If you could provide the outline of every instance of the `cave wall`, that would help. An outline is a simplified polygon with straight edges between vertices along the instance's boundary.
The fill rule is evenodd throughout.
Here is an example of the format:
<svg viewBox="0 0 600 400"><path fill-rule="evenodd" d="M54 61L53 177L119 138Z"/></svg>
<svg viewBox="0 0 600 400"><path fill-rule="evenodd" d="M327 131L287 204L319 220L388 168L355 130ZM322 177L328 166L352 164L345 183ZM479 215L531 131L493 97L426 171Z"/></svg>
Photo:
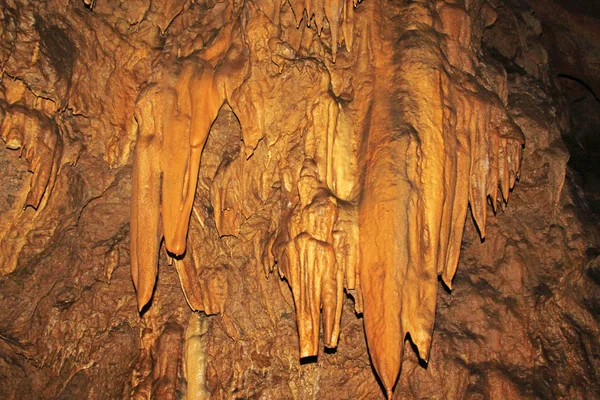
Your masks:
<svg viewBox="0 0 600 400"><path fill-rule="evenodd" d="M286 155L292 178L304 165L300 147L313 148L319 165L319 136L310 144L310 127L303 112L290 112L283 121L267 113L268 140L260 140L261 128L239 117L241 107L269 98L289 107L296 105L295 90L311 99L329 90L313 83L327 74L313 58L326 53L329 68L338 70L331 83L339 97L360 111L368 92L368 80L351 94L343 68L367 75L355 49L339 46L335 66L328 44L342 39L318 38L306 25L299 29L287 3L287 41L296 43L297 54L292 57L285 46L274 49L258 41L251 50L264 58L251 67L260 80L279 73L293 57L307 65L284 70L296 86L249 87L237 104L221 107L203 150L187 245L193 250L194 265L185 264L160 250L157 280L149 305L139 314L130 268L130 211L132 204L132 166L139 121L135 117L136 99L168 62L169 57L190 55L208 45L227 25L227 7L244 8L244 2L190 1L156 2L148 1L98 2L53 1L37 4L15 1L2 1L2 136L9 148L0 149L2 214L0 220L0 392L3 398L178 398L195 394L200 398L385 398L385 389L371 366L357 292L343 297L339 342L334 350L317 345L318 358L301 359L296 306L289 284L262 259L266 233L278 223L284 177L274 188L266 178L283 165L275 165L271 153ZM520 178L506 208L481 207L487 218L485 241L469 210L457 271L451 291L437 282L435 322L428 364L422 361L408 341L394 398L584 398L600 393L598 315L600 309L598 233L579 178L567 166L570 155L561 137L577 133L564 94L557 66L548 57L546 37L536 9L525 2L457 2L469 11L473 30L482 36L472 50L483 70L506 71L506 110L525 138ZM438 18L441 2L413 2ZM354 10L357 21L374 5L367 0ZM250 25L249 32L268 30L269 24L261 20ZM359 176L358 167L351 164L342 173ZM592 72L579 78L593 88ZM497 16L484 24L485 9ZM402 11L409 2L394 6ZM192 313L190 306L207 312Z"/></svg>

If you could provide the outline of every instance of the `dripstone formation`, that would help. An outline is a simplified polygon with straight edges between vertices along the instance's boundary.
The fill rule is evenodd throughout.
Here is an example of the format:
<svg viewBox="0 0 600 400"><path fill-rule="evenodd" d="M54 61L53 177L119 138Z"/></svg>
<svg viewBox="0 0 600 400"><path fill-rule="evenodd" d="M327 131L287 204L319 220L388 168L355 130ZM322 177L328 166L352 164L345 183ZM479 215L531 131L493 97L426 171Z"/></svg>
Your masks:
<svg viewBox="0 0 600 400"><path fill-rule="evenodd" d="M457 4L399 4L382 2L360 5L350 1L232 4L222 9L224 23L209 41L201 26L194 33L203 44L193 51L167 46L148 85L140 95L136 103L137 139L134 158L131 235L132 272L140 310L149 302L156 282L159 249L163 238L166 250L175 260L190 307L201 312L224 309L216 298L228 289L224 285L204 286L198 283L203 267L192 255L203 252L203 243L187 237L204 146L221 107L227 103L241 124L240 152L220 164L210 188L215 225L220 236L229 235L252 241L254 262L269 274L275 267L291 287L296 311L301 357L317 356L321 326L324 346L337 347L345 290L352 291L363 317L371 360L390 398L399 373L405 339L407 335L427 362L434 323L438 274L450 288L458 262L468 204L484 238L488 197L494 208L505 203L518 175L524 138L507 112L506 71L481 64L476 53L484 28L495 21L494 12L483 4L470 5L473 16L483 22L479 30L471 30L471 13ZM290 99L301 122L290 124L286 104ZM253 221L252 240L239 232L247 219ZM258 216L263 209L270 217Z"/></svg>
<svg viewBox="0 0 600 400"><path fill-rule="evenodd" d="M0 100L1 134L7 148L0 155L3 167L0 226L0 387L6 398L457 398L579 397L597 391L599 283L598 231L585 217L587 210L574 182L564 179L569 155L560 137L569 133L568 110L540 40L541 26L525 2L485 0L388 1L384 0L94 1L51 1L41 4L9 0L0 2L2 79Z"/></svg>

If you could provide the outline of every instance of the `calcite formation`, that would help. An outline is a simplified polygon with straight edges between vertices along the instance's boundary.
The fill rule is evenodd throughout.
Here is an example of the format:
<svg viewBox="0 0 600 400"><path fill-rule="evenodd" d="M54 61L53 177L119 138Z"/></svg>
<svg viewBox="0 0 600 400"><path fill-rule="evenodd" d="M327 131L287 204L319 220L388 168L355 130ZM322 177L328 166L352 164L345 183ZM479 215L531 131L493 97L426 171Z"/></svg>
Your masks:
<svg viewBox="0 0 600 400"><path fill-rule="evenodd" d="M0 339L0 399L385 399L435 398L458 399L600 398L600 239L598 228L600 103L598 99L600 8L591 0L372 0L356 1L201 0L0 0Z"/></svg>
<svg viewBox="0 0 600 400"><path fill-rule="evenodd" d="M38 210L44 207L47 199L52 190L62 155L62 140L56 122L47 115L40 111L23 104L16 103L8 104L0 100L0 116L2 120L0 131L7 148L14 150L18 150L20 157L26 161L28 170L33 173L25 202L21 207L28 212L23 212L15 218L9 226L3 227L5 235L0 240L0 273L4 274L12 272L16 267L18 254L26 241L25 235L32 226L32 214L28 207Z"/></svg>
<svg viewBox="0 0 600 400"><path fill-rule="evenodd" d="M414 2L337 0L333 1L245 1L213 4L201 20L166 38L165 46L136 102L137 139L133 159L133 190L131 220L131 268L140 311L149 303L155 287L162 239L169 258L175 262L190 308L210 314L224 310L228 282L219 277L219 268L200 265L196 256L206 250L204 241L193 234L212 218L220 236L247 237L243 230L252 229L253 261L268 274L276 270L290 285L295 306L301 357L317 356L321 334L325 347L337 347L345 291L355 297L356 311L363 314L365 333L371 360L390 398L399 373L406 339L413 342L422 361L429 360L439 276L450 289L457 267L468 206L483 239L486 234L486 208L489 201L494 211L505 205L519 175L524 136L507 112L508 91L506 73L501 65L482 61L479 51L484 30L495 22L495 10L485 1L418 1ZM240 150L221 159L210 185L212 212L200 208L196 194L203 149L221 108L230 107L241 125ZM48 180L47 168L35 175L36 188ZM36 207L41 189L35 189L32 201ZM57 151L45 142L42 151ZM170 336L184 334L174 329Z"/></svg>

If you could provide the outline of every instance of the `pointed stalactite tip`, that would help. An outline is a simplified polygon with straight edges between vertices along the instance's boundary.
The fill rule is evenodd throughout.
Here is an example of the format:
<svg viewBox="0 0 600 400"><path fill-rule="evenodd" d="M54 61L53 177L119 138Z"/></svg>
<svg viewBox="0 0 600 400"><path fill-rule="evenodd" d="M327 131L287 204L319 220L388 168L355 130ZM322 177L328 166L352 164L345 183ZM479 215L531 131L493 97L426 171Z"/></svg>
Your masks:
<svg viewBox="0 0 600 400"><path fill-rule="evenodd" d="M142 303L138 298L137 306L138 304L138 313L142 313L143 308L144 310L145 303Z"/></svg>
<svg viewBox="0 0 600 400"><path fill-rule="evenodd" d="M152 295L149 296L145 294L140 290L138 288L137 293L137 300L138 312L141 313L149 302L150 302L151 296Z"/></svg>

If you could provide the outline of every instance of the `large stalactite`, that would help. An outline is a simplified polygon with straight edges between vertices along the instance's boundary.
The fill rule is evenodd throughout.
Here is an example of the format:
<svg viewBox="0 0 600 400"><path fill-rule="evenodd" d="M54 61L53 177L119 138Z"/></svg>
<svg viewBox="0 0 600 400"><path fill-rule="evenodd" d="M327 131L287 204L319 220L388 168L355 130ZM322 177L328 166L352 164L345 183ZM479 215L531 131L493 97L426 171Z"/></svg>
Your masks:
<svg viewBox="0 0 600 400"><path fill-rule="evenodd" d="M491 398L544 397L551 391L575 397L598 385L585 383L593 362L585 354L599 342L574 339L580 331L592 332L597 278L596 231L575 219L576 195L564 194L567 155L559 136L567 127L539 39L539 23L518 1L472 0L175 0L171 1L55 0L39 5L19 0L0 0L0 65L0 134L10 152L0 153L0 164L9 166L0 183L9 189L0 198L7 210L0 218L0 375L0 394L7 398L131 398L135 399L432 397L459 398L482 394ZM555 367L568 359L579 360L582 369L569 378ZM577 268L585 262L588 281ZM517 207L505 208L512 195Z"/></svg>

